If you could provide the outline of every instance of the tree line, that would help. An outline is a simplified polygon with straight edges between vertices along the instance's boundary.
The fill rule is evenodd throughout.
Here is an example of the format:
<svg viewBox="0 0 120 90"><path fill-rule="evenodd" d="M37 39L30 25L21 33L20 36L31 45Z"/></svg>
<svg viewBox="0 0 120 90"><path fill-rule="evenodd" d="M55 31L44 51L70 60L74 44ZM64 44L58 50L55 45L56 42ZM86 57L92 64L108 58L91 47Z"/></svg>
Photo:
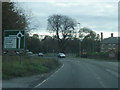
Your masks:
<svg viewBox="0 0 120 90"><path fill-rule="evenodd" d="M96 33L92 31L91 32L89 28L81 28L84 29L86 32L87 30L89 31L85 33L87 34L83 37L82 41L78 38L74 37L67 39L63 40L65 41L64 44L64 50L62 51L60 50L61 46L59 49L59 42L57 38L55 37L57 36L49 36L47 35L43 37L45 38L41 39L40 39L38 34L34 34L31 36L30 37L28 33L26 36L26 49L27 49L33 52L33 53L37 53L41 52L46 53L59 53L57 52L72 53L77 54L81 52L85 51L89 53L94 52L99 52L100 50L100 40L98 35L96 35Z"/></svg>

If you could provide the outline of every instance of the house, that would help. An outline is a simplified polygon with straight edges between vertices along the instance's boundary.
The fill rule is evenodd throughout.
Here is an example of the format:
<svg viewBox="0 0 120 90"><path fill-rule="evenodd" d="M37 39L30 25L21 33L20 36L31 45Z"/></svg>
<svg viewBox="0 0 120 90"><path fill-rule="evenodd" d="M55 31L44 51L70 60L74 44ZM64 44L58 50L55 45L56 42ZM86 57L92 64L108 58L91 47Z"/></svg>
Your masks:
<svg viewBox="0 0 120 90"><path fill-rule="evenodd" d="M111 33L111 37L103 39L101 38L102 39L100 43L101 43L101 52L107 52L112 50L117 51L118 49L119 47L120 49L120 39L119 41L120 37L113 37L113 33ZM101 34L101 36L102 36L102 35Z"/></svg>
<svg viewBox="0 0 120 90"><path fill-rule="evenodd" d="M109 56L111 57L115 57L115 53L120 49L120 37L113 37L113 33L111 33L111 37L103 39L103 33L101 33L101 43L100 41L101 47L101 52L109 52Z"/></svg>

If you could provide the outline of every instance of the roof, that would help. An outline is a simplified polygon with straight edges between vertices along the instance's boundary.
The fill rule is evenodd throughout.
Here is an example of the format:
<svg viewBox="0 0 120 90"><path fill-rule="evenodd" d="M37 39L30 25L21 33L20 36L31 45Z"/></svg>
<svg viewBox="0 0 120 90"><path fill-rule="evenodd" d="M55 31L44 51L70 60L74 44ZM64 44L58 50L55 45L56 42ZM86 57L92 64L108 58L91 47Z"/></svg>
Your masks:
<svg viewBox="0 0 120 90"><path fill-rule="evenodd" d="M110 38L106 38L101 41L102 44L115 44L120 43L120 37L108 37Z"/></svg>

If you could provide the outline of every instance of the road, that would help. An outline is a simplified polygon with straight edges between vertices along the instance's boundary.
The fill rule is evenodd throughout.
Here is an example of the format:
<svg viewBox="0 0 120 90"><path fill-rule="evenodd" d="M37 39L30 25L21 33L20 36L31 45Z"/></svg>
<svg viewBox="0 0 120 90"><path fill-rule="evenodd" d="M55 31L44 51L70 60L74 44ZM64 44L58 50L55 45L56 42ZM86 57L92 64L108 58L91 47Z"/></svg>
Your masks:
<svg viewBox="0 0 120 90"><path fill-rule="evenodd" d="M66 59L59 59L63 64L64 65L53 74L49 77L40 83L35 86L34 88L118 88L118 63L116 62L112 62L98 61L82 59L68 58L64 58Z"/></svg>

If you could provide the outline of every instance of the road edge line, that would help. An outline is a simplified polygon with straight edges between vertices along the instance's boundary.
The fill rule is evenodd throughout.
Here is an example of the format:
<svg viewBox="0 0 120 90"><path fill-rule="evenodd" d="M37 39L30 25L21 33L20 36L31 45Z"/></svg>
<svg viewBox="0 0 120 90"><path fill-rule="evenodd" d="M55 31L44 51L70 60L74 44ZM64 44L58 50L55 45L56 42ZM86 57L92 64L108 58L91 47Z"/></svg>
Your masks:
<svg viewBox="0 0 120 90"><path fill-rule="evenodd" d="M61 70L64 66L64 63L59 69L52 74L46 79L42 81L42 82L32 88L36 88L40 86L45 82L56 73L60 71L60 68Z"/></svg>

